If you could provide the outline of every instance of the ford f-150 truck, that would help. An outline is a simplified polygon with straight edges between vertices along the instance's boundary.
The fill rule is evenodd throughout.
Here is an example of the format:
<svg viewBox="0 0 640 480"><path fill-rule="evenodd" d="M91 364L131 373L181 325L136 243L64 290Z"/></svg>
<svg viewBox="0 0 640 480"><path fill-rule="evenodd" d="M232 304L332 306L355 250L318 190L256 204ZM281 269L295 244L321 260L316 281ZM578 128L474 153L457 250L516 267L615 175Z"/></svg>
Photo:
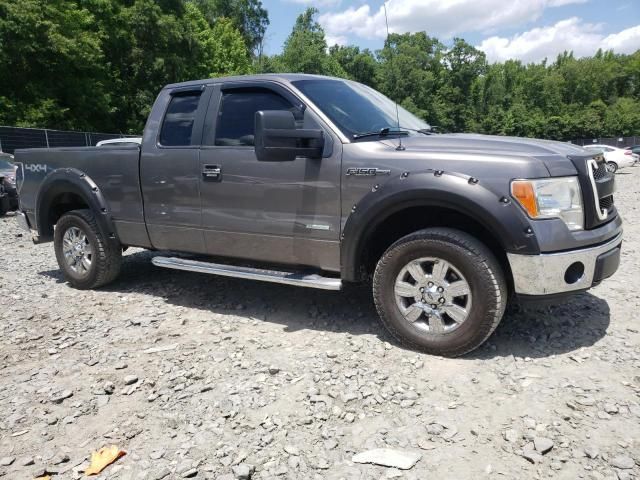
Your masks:
<svg viewBox="0 0 640 480"><path fill-rule="evenodd" d="M540 300L586 290L612 275L619 265L623 225L614 203L614 175L607 171L603 157L568 143L472 134L434 134L429 125L368 86L341 79L297 74L276 74L212 79L167 85L160 93L148 118L141 145L17 150L16 161L21 164L20 197L21 220L37 243L53 241L58 263L68 283L79 289L97 288L114 280L120 271L123 248L134 246L161 252L151 261L162 267L338 291L347 282L371 282L375 304L382 322L399 341L416 350L447 356L463 355L484 343L503 317L508 299Z"/></svg>

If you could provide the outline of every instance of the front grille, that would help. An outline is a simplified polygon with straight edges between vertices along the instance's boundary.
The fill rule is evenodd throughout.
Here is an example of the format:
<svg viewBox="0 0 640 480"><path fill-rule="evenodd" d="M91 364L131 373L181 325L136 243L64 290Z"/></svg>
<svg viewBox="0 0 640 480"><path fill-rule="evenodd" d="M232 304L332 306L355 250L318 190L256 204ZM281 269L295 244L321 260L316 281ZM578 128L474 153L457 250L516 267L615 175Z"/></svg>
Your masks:
<svg viewBox="0 0 640 480"><path fill-rule="evenodd" d="M609 211L613 206L614 202L613 194L599 199L599 202L600 208L605 211Z"/></svg>
<svg viewBox="0 0 640 480"><path fill-rule="evenodd" d="M597 216L600 221L606 221L610 213L612 213L614 208L613 186L614 178L614 174L608 171L606 167L606 162L602 156L597 156L587 162L587 167L589 175L592 179L592 187L594 191L595 206L597 211Z"/></svg>
<svg viewBox="0 0 640 480"><path fill-rule="evenodd" d="M606 164L604 161L602 161L598 163L598 168L593 171L593 175L595 180L599 180L603 178L607 175L607 171Z"/></svg>
<svg viewBox="0 0 640 480"><path fill-rule="evenodd" d="M615 219L617 215L614 199L615 178L613 173L607 171L606 164L602 155L595 155L567 156L576 168L583 196L584 216L584 226L585 230L591 230L599 227Z"/></svg>

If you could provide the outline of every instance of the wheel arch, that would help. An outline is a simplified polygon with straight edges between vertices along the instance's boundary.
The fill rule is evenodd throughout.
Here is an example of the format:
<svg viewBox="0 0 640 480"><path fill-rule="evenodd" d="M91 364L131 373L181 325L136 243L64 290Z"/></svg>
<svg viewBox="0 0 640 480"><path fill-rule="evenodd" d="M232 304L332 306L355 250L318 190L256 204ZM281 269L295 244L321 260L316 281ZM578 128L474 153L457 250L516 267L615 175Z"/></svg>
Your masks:
<svg viewBox="0 0 640 480"><path fill-rule="evenodd" d="M38 191L36 202L36 218L35 225L38 233L39 243L53 241L54 226L61 216L70 211L84 208L92 210L94 214L101 233L105 239L117 239L117 234L106 200L96 183L85 173L75 168L61 168L49 173L44 179Z"/></svg>
<svg viewBox="0 0 640 480"><path fill-rule="evenodd" d="M341 256L342 279L346 281L361 281L369 275L373 266L388 247L401 237L420 229L437 226L455 228L475 236L494 252L504 269L507 279L511 274L505 252L539 253L538 243L532 234L527 233L528 223L524 215L508 196L496 195L474 178L458 174L434 171L428 171L397 178L366 195L355 207L345 224L342 241Z"/></svg>

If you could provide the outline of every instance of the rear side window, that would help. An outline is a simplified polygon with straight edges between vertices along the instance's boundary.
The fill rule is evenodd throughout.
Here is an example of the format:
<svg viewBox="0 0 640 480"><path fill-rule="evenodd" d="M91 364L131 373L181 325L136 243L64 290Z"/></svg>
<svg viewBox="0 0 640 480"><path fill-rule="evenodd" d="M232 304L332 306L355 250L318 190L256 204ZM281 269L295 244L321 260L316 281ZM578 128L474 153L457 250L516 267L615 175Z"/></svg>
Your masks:
<svg viewBox="0 0 640 480"><path fill-rule="evenodd" d="M160 133L160 144L164 146L189 146L191 143L191 139L194 121L200 97L200 92L190 92L187 94L173 95L167 109Z"/></svg>
<svg viewBox="0 0 640 480"><path fill-rule="evenodd" d="M293 105L286 99L272 91L265 89L240 89L223 92L222 98L217 120L215 146L254 146L255 112L265 110L294 110Z"/></svg>

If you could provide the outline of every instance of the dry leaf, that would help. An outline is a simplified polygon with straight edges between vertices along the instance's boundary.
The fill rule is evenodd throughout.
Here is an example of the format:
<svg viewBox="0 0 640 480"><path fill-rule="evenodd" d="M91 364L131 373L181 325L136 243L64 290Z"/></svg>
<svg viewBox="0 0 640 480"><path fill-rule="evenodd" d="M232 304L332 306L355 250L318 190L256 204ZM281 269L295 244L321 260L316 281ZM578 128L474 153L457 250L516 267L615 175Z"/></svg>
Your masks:
<svg viewBox="0 0 640 480"><path fill-rule="evenodd" d="M109 447L104 447L97 451L92 452L90 466L85 471L85 475L95 475L99 473L112 463L122 456L126 455L126 452L122 451L117 446L113 445Z"/></svg>
<svg viewBox="0 0 640 480"><path fill-rule="evenodd" d="M43 476L35 478L35 480L51 480L51 476L47 475L46 475L44 476Z"/></svg>

